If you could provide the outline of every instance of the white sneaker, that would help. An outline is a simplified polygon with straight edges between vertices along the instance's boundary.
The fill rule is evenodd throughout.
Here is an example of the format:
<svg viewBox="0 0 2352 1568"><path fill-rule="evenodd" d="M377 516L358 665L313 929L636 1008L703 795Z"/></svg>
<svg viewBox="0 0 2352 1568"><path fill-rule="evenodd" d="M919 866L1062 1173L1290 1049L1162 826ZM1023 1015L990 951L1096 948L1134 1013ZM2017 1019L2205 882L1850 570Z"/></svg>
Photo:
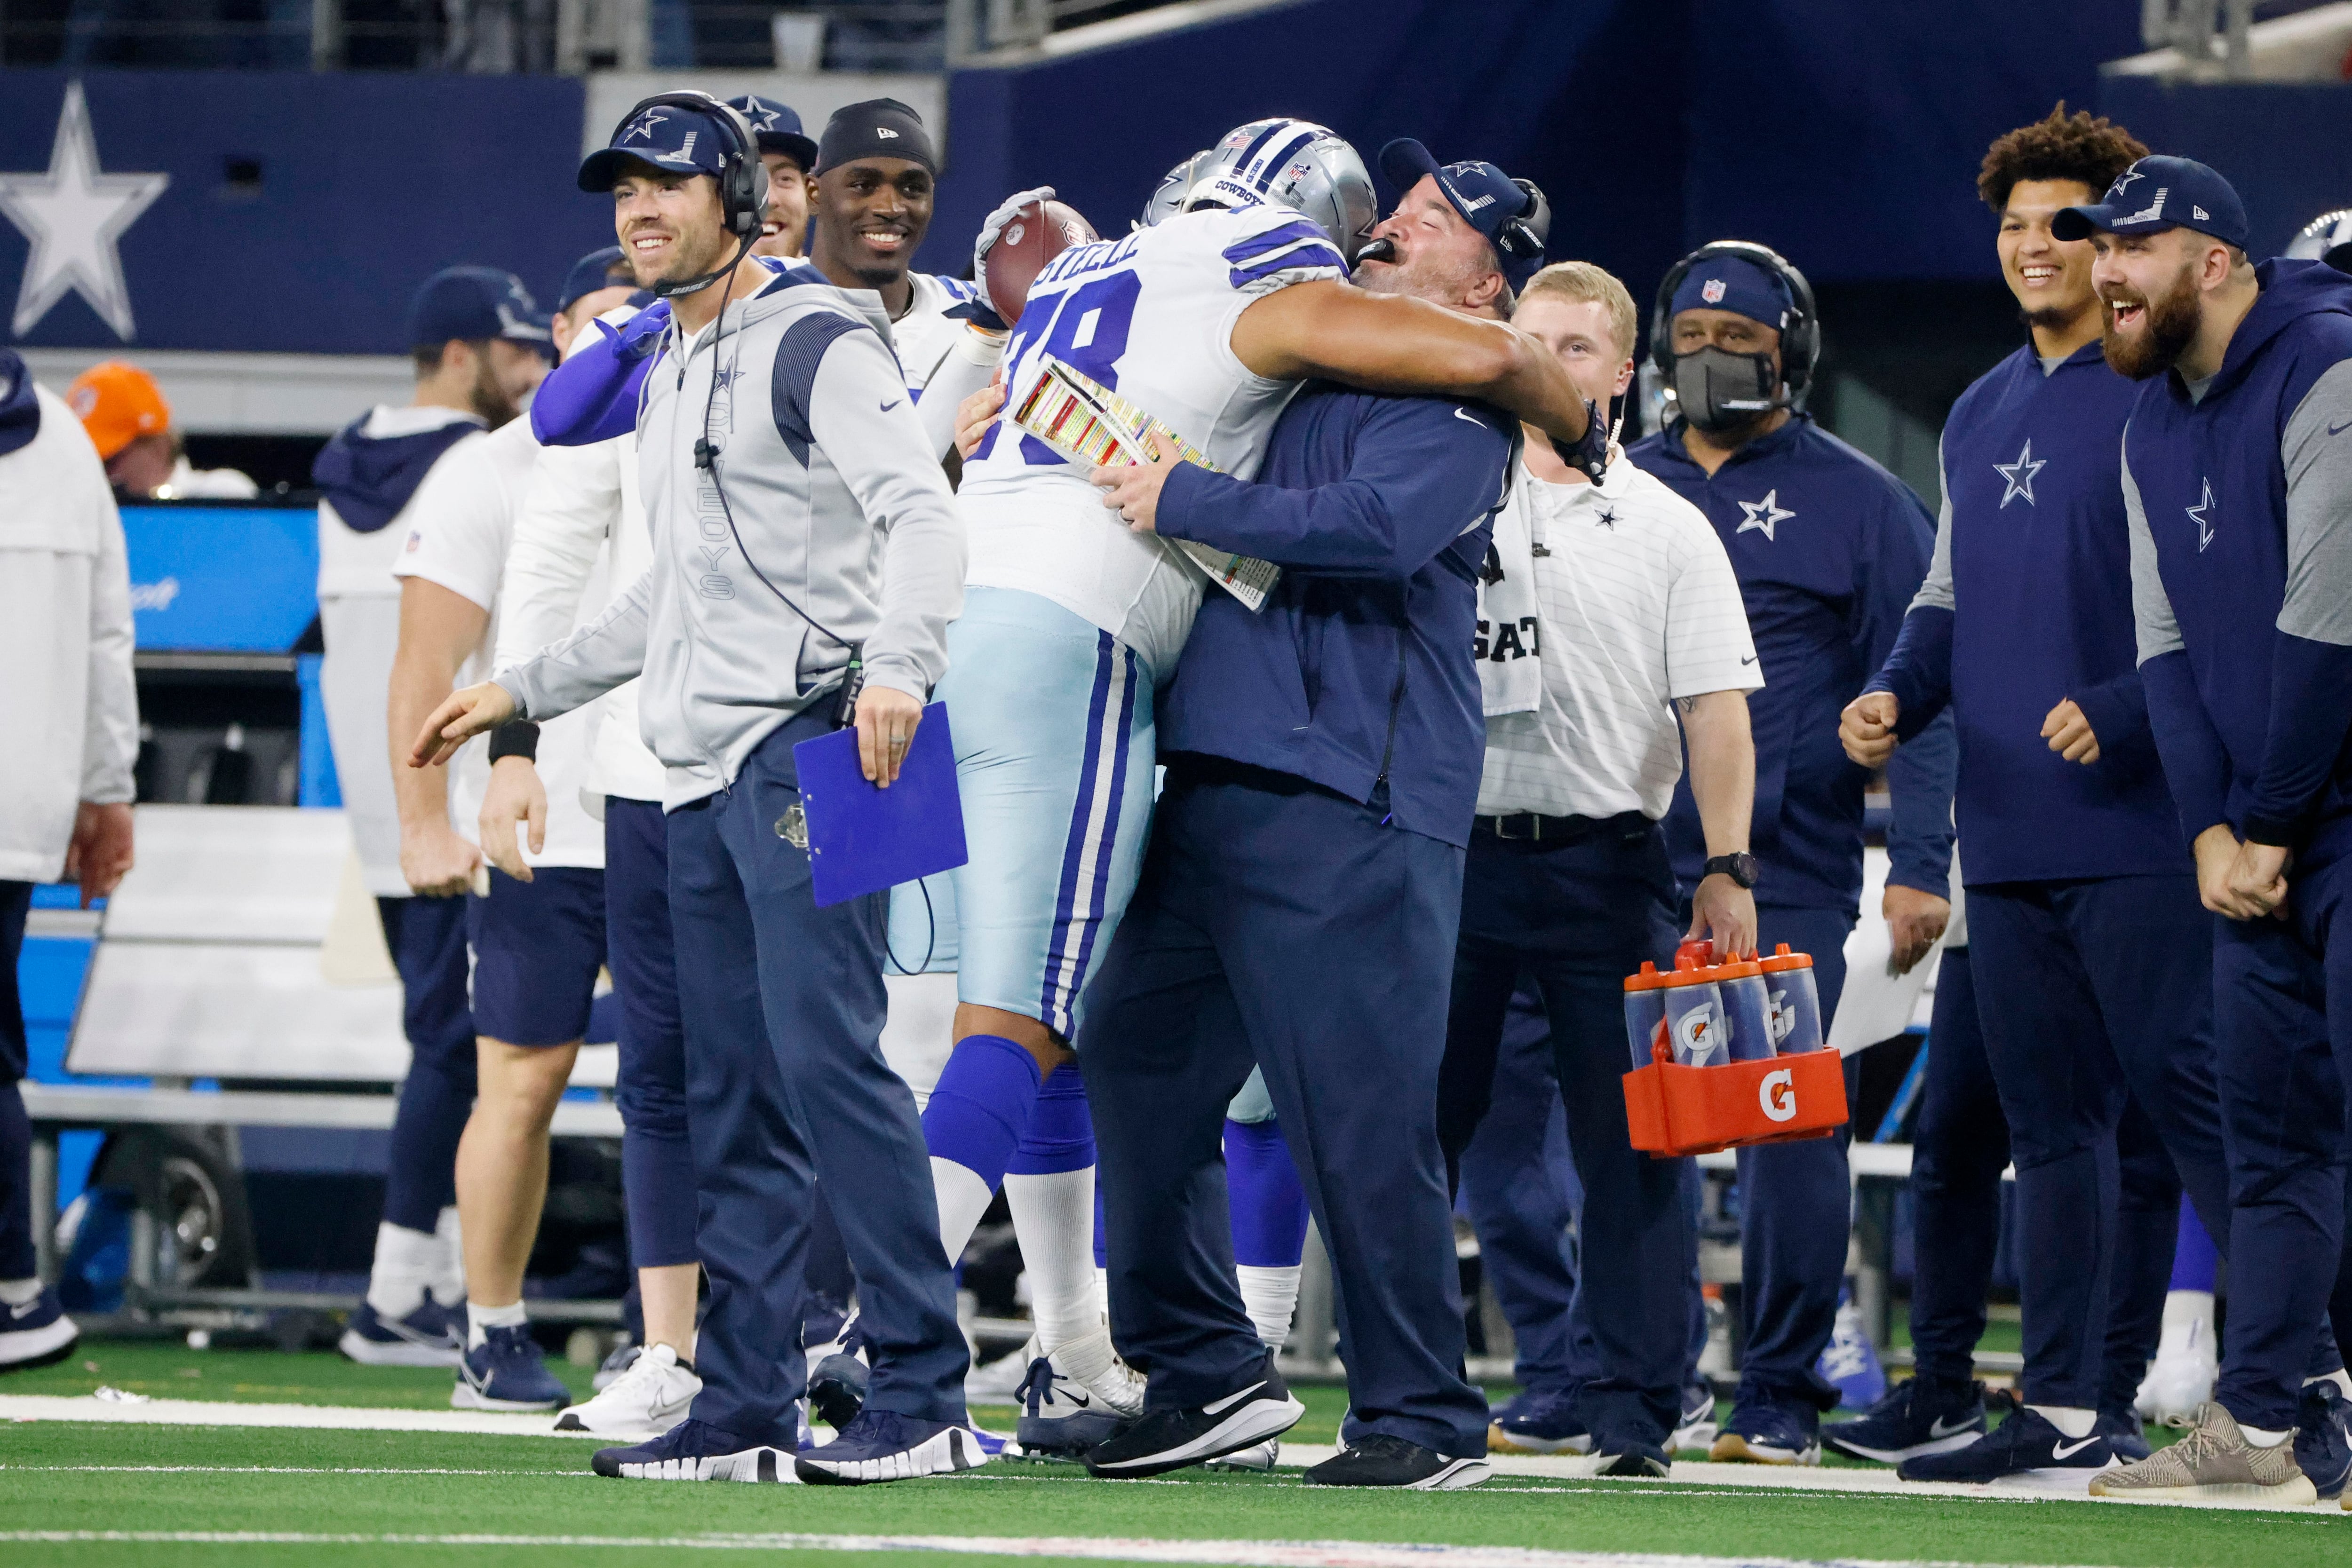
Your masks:
<svg viewBox="0 0 2352 1568"><path fill-rule="evenodd" d="M1016 1403L1031 1364L1041 1353L1034 1336L1018 1351L982 1364L976 1362L967 1375L964 1390L967 1405L1011 1405Z"/></svg>
<svg viewBox="0 0 2352 1568"><path fill-rule="evenodd" d="M2178 1291L2168 1292L2165 1302L2159 1347L2137 1394L2134 1409L2144 1418L2179 1428L2192 1426L2196 1411L2211 1397L2219 1372L2213 1294L2205 1291Z"/></svg>
<svg viewBox="0 0 2352 1568"><path fill-rule="evenodd" d="M691 1368L679 1363L672 1347L658 1343L636 1356L626 1371L587 1402L563 1409L557 1418L555 1430L589 1433L623 1441L644 1442L667 1432L685 1418L694 1397L701 1390L702 1382Z"/></svg>

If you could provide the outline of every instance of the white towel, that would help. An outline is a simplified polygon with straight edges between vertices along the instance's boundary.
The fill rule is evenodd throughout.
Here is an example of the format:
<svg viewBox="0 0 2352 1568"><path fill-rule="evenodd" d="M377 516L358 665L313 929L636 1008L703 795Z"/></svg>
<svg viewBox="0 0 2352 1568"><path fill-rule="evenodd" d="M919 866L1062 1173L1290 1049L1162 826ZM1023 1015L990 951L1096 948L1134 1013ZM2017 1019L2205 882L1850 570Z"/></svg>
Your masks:
<svg viewBox="0 0 2352 1568"><path fill-rule="evenodd" d="M1486 653L1478 662L1484 714L1490 717L1538 710L1542 688L1541 661L1538 654L1541 612L1534 574L1534 558L1542 542L1533 533L1540 526L1528 495L1529 476L1524 465L1514 462L1507 504L1494 516L1491 554L1478 590L1478 627ZM1513 628L1513 638L1498 649L1501 628ZM1513 645L1520 650L1519 657L1511 654Z"/></svg>

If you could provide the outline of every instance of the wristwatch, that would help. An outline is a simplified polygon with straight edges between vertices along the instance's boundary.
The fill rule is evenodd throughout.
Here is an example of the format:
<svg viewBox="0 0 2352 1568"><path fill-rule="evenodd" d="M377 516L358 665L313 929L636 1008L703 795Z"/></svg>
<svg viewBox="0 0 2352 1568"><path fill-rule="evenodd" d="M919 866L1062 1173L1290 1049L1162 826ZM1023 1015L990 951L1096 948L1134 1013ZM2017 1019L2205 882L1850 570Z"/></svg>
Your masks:
<svg viewBox="0 0 2352 1568"><path fill-rule="evenodd" d="M1709 858L1702 865L1702 875L1720 873L1727 875L1741 888L1751 890L1756 886L1759 877L1758 862L1752 854L1745 851Z"/></svg>

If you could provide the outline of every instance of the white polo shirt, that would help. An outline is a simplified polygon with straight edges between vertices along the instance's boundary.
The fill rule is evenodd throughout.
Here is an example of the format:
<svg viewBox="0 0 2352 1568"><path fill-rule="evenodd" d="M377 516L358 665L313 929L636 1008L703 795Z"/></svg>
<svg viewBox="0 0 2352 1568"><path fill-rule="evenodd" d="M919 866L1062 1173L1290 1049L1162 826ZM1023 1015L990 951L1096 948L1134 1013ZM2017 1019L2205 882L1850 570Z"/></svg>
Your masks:
<svg viewBox="0 0 2352 1568"><path fill-rule="evenodd" d="M541 450L526 417L518 417L480 441L469 441L436 464L399 521L406 526L392 570L395 578L422 577L466 598L491 613L489 623L455 680L458 688L488 679L499 629L499 592L514 529ZM524 835L523 856L530 864L601 869L604 863L604 831L581 804L600 706L593 704L541 724L536 762L549 802L544 851L533 855ZM447 765L452 827L469 841L478 841L478 819L489 773L486 737L467 741ZM605 596L601 580L592 583L582 602L600 605Z"/></svg>
<svg viewBox="0 0 2352 1568"><path fill-rule="evenodd" d="M1603 817L1637 810L1655 821L1666 814L1682 766L1682 745L1672 700L1723 690L1752 691L1763 685L1738 581L1720 540L1704 515L1654 477L1615 453L1601 485L1553 484L1519 466L1496 536L1499 549L1515 510L1533 542L1533 577L1541 624L1536 651L1515 638L1498 651L1505 656L1538 656L1542 687L1534 712L1491 714L1477 813ZM1481 587L1481 620L1486 621L1488 589Z"/></svg>

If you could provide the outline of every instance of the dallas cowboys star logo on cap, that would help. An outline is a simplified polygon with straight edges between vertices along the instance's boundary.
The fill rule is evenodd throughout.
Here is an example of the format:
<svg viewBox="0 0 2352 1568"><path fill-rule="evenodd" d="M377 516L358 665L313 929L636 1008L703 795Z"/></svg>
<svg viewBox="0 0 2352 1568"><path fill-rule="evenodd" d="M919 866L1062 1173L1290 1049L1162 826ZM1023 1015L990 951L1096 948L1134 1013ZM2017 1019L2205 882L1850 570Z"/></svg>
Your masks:
<svg viewBox="0 0 2352 1568"><path fill-rule="evenodd" d="M1778 522L1792 518L1796 514L1791 510L1780 507L1777 503L1777 487L1759 502L1739 502L1744 517L1735 533L1757 530L1764 532L1768 540L1776 542L1775 528Z"/></svg>
<svg viewBox="0 0 2352 1568"><path fill-rule="evenodd" d="M763 104L745 117L755 132L772 131L777 129L778 110ZM755 99L751 102L757 104L762 101Z"/></svg>
<svg viewBox="0 0 2352 1568"><path fill-rule="evenodd" d="M2108 199L2112 200L2119 196L2130 183L2144 176L2135 165L2119 175L2109 188L2107 194Z"/></svg>
<svg viewBox="0 0 2352 1568"><path fill-rule="evenodd" d="M167 173L109 174L102 172L81 83L68 84L47 173L0 175L0 212L29 240L30 247L11 325L13 336L28 334L68 292L79 292L118 338L129 342L136 333L133 314L118 246L121 235L170 185Z"/></svg>
<svg viewBox="0 0 2352 1568"><path fill-rule="evenodd" d="M637 115L623 131L615 141L616 145L636 138L653 141L656 128L667 121L668 116L658 109L649 109Z"/></svg>
<svg viewBox="0 0 2352 1568"><path fill-rule="evenodd" d="M2031 441L2028 437L2015 463L1991 465L2002 477L2006 486L1999 507L2004 508L2011 500L2021 497L2030 505L2036 505L2032 490L2033 478L2049 460L2036 460L2032 457Z"/></svg>

